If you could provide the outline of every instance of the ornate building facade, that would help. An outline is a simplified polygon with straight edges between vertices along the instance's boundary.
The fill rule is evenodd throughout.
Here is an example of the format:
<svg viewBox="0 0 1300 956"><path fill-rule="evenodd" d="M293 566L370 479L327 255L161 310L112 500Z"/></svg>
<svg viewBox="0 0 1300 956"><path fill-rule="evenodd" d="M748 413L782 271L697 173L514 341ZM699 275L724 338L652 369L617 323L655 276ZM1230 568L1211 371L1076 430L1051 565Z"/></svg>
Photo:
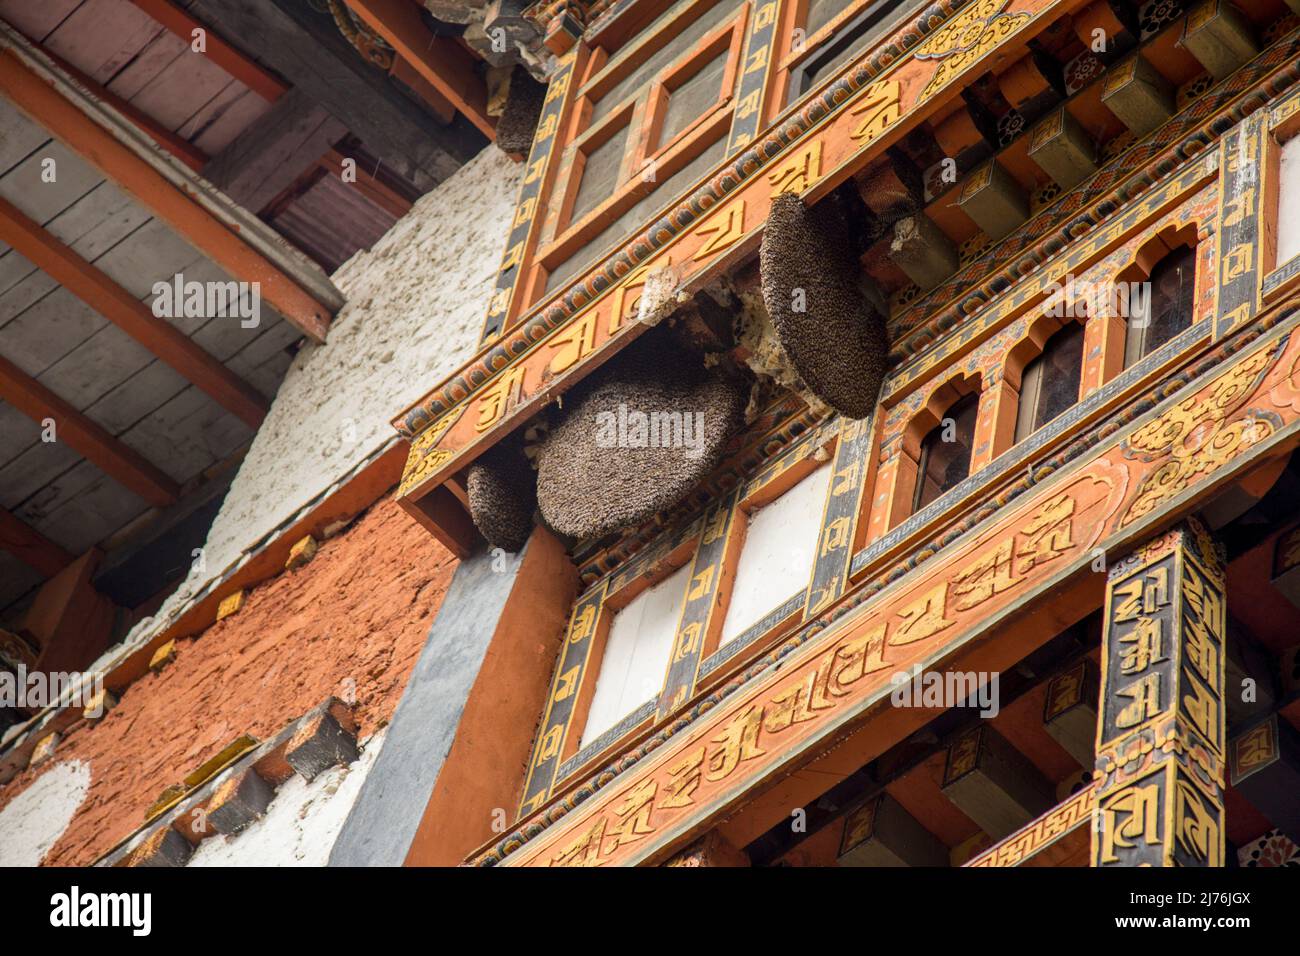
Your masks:
<svg viewBox="0 0 1300 956"><path fill-rule="evenodd" d="M1278 3L1053 3L633 2L536 10L556 58L479 354L393 421L413 446L399 495L405 508L452 550L563 531L578 591L539 714L512 831L466 855L478 865L607 865L697 861L865 865L1226 865L1261 839L1295 839L1296 800L1282 793L1294 732L1294 621L1288 543L1293 535L1296 254L1296 11ZM648 453L656 411L694 411L726 421L729 408L690 383L644 388L638 362L697 364L746 409L716 443L705 427L696 458ZM649 442L630 429L603 446L587 423L629 408L644 416ZM975 709L976 689L992 687L996 713Z"/></svg>

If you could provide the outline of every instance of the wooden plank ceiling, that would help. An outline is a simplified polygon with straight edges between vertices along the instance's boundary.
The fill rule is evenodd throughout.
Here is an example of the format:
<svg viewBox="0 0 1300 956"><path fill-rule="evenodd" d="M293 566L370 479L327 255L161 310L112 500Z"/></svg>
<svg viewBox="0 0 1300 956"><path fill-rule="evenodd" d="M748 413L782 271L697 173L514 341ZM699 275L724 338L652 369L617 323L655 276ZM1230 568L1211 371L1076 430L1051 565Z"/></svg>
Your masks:
<svg viewBox="0 0 1300 956"><path fill-rule="evenodd" d="M78 135L18 95L12 102L0 95L0 627L15 629L40 585L87 550L123 548L190 502L205 499L251 440L303 337L303 316L287 321L263 296L261 324L245 329L236 317L155 317L150 306L157 281L225 282L236 278L220 266L209 225L189 229L74 139ZM473 155L488 139L433 91L425 102L362 59L327 17L305 27L270 0L238 5L191 0L0 0L0 17L76 84L134 125L180 162L211 180L329 272L384 234L418 196ZM345 183L339 175L343 158L357 158L357 183ZM392 152L413 143L425 167ZM275 34L276 44L247 43L249 32ZM402 122L380 129L373 118L385 110ZM206 51L191 47L195 28L205 29ZM318 75L302 71L319 49ZM350 116L360 98L365 119ZM44 420L57 422L54 442ZM174 580L188 569L167 568Z"/></svg>

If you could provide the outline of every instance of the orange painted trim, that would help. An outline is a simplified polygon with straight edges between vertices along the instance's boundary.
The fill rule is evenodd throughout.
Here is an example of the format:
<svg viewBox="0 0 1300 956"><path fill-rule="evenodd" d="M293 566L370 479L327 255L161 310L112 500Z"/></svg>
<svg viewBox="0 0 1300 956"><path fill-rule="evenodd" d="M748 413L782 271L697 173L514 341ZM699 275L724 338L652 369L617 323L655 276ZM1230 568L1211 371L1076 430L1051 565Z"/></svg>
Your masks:
<svg viewBox="0 0 1300 956"><path fill-rule="evenodd" d="M168 0L129 0L137 7L188 44L192 43L194 29L202 29L206 33L204 56L231 76L269 102L274 102L290 87L269 71L218 36L214 30Z"/></svg>
<svg viewBox="0 0 1300 956"><path fill-rule="evenodd" d="M970 474L975 474L1015 445L1015 431L1019 410L1019 389L1004 377L998 376L995 382L981 392L977 422L975 446L970 467Z"/></svg>
<svg viewBox="0 0 1300 956"><path fill-rule="evenodd" d="M348 7L381 36L422 76L490 139L495 139L495 120L487 114L486 89L476 73L476 59L467 49L451 39L433 35L421 20L418 8L407 0L346 0Z"/></svg>
<svg viewBox="0 0 1300 956"><path fill-rule="evenodd" d="M72 555L7 510L0 508L0 549L12 555L46 578L53 578L73 561Z"/></svg>
<svg viewBox="0 0 1300 956"><path fill-rule="evenodd" d="M9 244L93 309L120 328L154 355L255 430L266 416L267 404L262 395L165 319L157 317L137 298L7 201L0 197L0 225Z"/></svg>
<svg viewBox="0 0 1300 956"><path fill-rule="evenodd" d="M544 709L550 689L551 667L563 644L569 609L578 589L578 576L560 541L540 526L533 533L498 621L488 622L493 634L462 711L455 735L405 857L405 866L453 866L494 835L493 825L498 808L517 806L529 762L537 716Z"/></svg>
<svg viewBox="0 0 1300 956"><path fill-rule="evenodd" d="M59 439L101 468L109 476L154 506L162 507L174 503L179 495L179 485L140 455L6 358L0 355L0 397L39 424L48 418L55 419Z"/></svg>
<svg viewBox="0 0 1300 956"><path fill-rule="evenodd" d="M0 54L0 91L27 115L138 200L239 281L259 282L263 297L289 321L316 341L323 341L332 311L313 297L189 195L179 189L52 86L30 70L10 49Z"/></svg>
<svg viewBox="0 0 1300 956"><path fill-rule="evenodd" d="M441 123L447 124L455 119L456 107L407 60L398 54L394 59L388 74L417 92Z"/></svg>

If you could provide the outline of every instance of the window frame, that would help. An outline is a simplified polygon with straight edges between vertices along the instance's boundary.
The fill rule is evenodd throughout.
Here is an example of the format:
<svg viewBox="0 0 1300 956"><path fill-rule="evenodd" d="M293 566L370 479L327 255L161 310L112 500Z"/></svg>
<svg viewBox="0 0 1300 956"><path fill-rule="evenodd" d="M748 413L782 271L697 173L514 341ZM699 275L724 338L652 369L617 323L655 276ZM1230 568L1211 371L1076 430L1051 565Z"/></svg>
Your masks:
<svg viewBox="0 0 1300 956"><path fill-rule="evenodd" d="M1195 245L1181 245L1171 250L1153 265L1143 280L1153 285L1151 294L1147 300L1148 315L1144 324L1136 327L1131 323L1134 316L1130 315L1125 322L1125 334L1123 364L1124 369L1131 367L1195 324L1197 273L1197 251ZM1157 270L1177 256L1185 258L1190 265L1191 273L1187 292L1187 311L1183 326L1163 341L1152 345L1149 340L1151 331L1154 299L1154 277Z"/></svg>
<svg viewBox="0 0 1300 956"><path fill-rule="evenodd" d="M522 299L516 311L521 315L555 290L546 289L551 273L578 254L608 227L729 132L736 107L736 95L752 3L746 0L688 49L681 52L646 86L629 94L593 124L594 101L639 68L650 57L672 43L698 13L726 0L697 0L657 29L643 31L613 56L599 47L592 50L575 93L568 123L554 149L558 164L556 183L540 214L543 218L536 250L521 279ZM726 54L719 94L710 106L667 142L657 141L672 93L717 57ZM587 155L627 125L628 136L613 193L574 219L573 214ZM641 172L653 164L656 178L646 181Z"/></svg>
<svg viewBox="0 0 1300 956"><path fill-rule="evenodd" d="M1086 354L1086 324L1076 318L1065 322L1048 336L1038 354L1028 359L1021 368L1016 421L1013 445L1018 444L1074 407L1082 399L1083 379L1083 365ZM1061 341L1067 333L1079 336L1079 382L1073 402L1047 421L1040 423L1042 391L1041 384L1043 362L1054 341ZM1034 396L1032 403L1032 414L1027 426L1024 422L1027 382L1032 373L1034 380L1033 384Z"/></svg>
<svg viewBox="0 0 1300 956"><path fill-rule="evenodd" d="M771 99L764 123L770 123L787 110L801 102L816 90L820 84L812 83L800 91L796 90L810 70L817 68L836 54L830 49L836 39L870 20L874 14L882 14L883 20L900 8L899 0L853 0L814 33L804 36L801 48L794 49L794 31L803 29L808 17L808 0L786 0L781 29L778 38L778 51L773 87L776 93ZM899 27L904 24L908 15L922 12L926 6L925 0L903 0ZM876 37L877 42L886 39L892 31L887 31ZM873 41L862 52L866 52L875 46Z"/></svg>
<svg viewBox="0 0 1300 956"><path fill-rule="evenodd" d="M930 443L931 438L942 430L947 419L953 416L953 409L963 405L968 406L961 411L973 410L970 433L970 456L968 460L966 473L961 480L971 476L979 418L979 409L981 397L980 392L971 392L957 397L942 414L939 421L921 438L917 463L917 472L912 504L912 514L917 513L957 485L941 489L933 500L922 503L927 470L933 447Z"/></svg>
<svg viewBox="0 0 1300 956"><path fill-rule="evenodd" d="M1300 108L1292 107L1284 118L1271 124L1264 136L1264 154L1262 163L1260 251L1260 302L1272 302L1294 291L1300 283L1300 249L1286 261L1279 260L1280 231L1279 222L1283 214L1282 201L1281 161L1284 148L1292 144L1300 150ZM1296 196L1296 204L1300 208L1300 195ZM1289 100L1298 96L1293 92Z"/></svg>
<svg viewBox="0 0 1300 956"><path fill-rule="evenodd" d="M657 724L658 707L641 705L581 746L613 618L637 597L685 567L693 567L706 539L703 528L710 510L705 509L668 534L664 550L636 555L582 591L573 604L574 612L601 588L606 588L595 618L592 642L578 680L574 705L565 727L549 792L556 792ZM822 467L833 469L841 433L837 423L818 429L785 447L779 454L760 465L738 491L729 512L713 612L698 655L696 680L687 702L714 687L762 651L785 636L804 619L807 583L796 608L756 633L752 626L721 648L719 640L734 584L734 571L747 532L749 516L778 498ZM539 732L545 732L546 713L539 715ZM564 662L563 655L556 662L555 679ZM834 472L826 494L827 502L834 485ZM664 688L672 668L671 660L664 677ZM681 712L678 704L664 717ZM788 601L774 606L772 612L780 611ZM822 523L825 519L826 501L822 502ZM823 528L814 529L820 542ZM809 575L810 583L815 573L815 564Z"/></svg>

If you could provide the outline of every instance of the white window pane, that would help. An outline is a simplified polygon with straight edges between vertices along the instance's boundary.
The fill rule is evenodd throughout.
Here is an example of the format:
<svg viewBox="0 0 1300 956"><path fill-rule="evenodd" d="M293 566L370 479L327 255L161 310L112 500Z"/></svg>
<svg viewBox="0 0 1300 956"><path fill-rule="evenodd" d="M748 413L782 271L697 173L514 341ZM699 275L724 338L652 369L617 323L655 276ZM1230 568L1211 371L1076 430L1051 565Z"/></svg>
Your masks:
<svg viewBox="0 0 1300 956"><path fill-rule="evenodd" d="M1279 207L1277 216L1278 232L1277 265L1281 266L1300 253L1300 136L1295 136L1284 145L1281 154Z"/></svg>
<svg viewBox="0 0 1300 956"><path fill-rule="evenodd" d="M614 617L607 640L595 689L580 744L584 747L646 701L656 697L662 688L690 573L689 563L657 585L639 595Z"/></svg>
<svg viewBox="0 0 1300 956"><path fill-rule="evenodd" d="M720 640L721 645L731 641L808 584L814 561L831 468L823 466L775 501L751 515Z"/></svg>

